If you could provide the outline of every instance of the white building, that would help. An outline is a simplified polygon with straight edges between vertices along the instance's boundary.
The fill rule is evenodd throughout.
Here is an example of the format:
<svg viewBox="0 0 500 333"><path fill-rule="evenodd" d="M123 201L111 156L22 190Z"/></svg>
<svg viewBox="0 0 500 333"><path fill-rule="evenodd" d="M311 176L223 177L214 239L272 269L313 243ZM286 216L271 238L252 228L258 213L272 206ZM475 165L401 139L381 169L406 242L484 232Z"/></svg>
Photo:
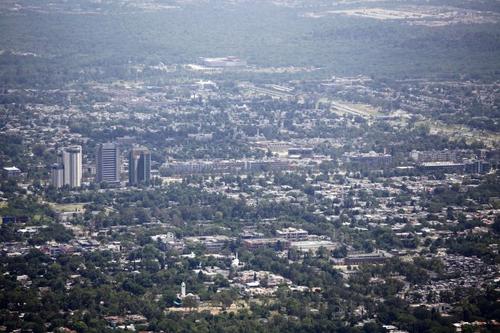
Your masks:
<svg viewBox="0 0 500 333"><path fill-rule="evenodd" d="M82 178L82 146L72 146L64 149L62 153L62 159L64 170L63 175L64 173L64 185L68 185L71 187L80 187Z"/></svg>
<svg viewBox="0 0 500 333"><path fill-rule="evenodd" d="M290 228L285 228L281 230L277 230L276 233L278 237L283 238L289 240L302 240L307 238L308 234L306 230L289 227Z"/></svg>
<svg viewBox="0 0 500 333"><path fill-rule="evenodd" d="M51 184L56 188L61 188L64 184L64 166L60 164L57 163L52 166L51 171Z"/></svg>
<svg viewBox="0 0 500 333"><path fill-rule="evenodd" d="M208 58L210 57L201 58L201 61L204 66L211 67L243 67L247 66L247 62L246 61L234 56L226 56L228 57L224 57Z"/></svg>

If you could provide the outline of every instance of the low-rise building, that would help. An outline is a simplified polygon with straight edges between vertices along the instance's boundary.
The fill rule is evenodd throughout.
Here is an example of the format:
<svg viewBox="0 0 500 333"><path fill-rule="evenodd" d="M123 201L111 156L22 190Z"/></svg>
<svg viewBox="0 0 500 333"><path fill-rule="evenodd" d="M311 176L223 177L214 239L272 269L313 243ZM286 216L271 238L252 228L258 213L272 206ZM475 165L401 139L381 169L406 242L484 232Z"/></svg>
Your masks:
<svg viewBox="0 0 500 333"><path fill-rule="evenodd" d="M229 237L222 235L215 235L213 236L199 236L187 237L183 239L188 243L201 244L205 247L208 252L217 252L221 250L231 239Z"/></svg>
<svg viewBox="0 0 500 333"><path fill-rule="evenodd" d="M283 238L289 240L302 240L306 239L309 233L305 230L291 227L287 228L285 228L280 230L276 230L276 234L279 238Z"/></svg>
<svg viewBox="0 0 500 333"><path fill-rule="evenodd" d="M290 243L290 248L293 248L301 252L310 252L317 253L317 252L320 248L324 248L328 251L332 251L336 249L338 246L338 244L327 240L303 240L301 241L294 241Z"/></svg>
<svg viewBox="0 0 500 333"><path fill-rule="evenodd" d="M288 240L281 238L259 238L257 239L245 239L243 242L243 246L248 249L251 250L255 250L259 248L273 248L281 250L289 249L290 243Z"/></svg>
<svg viewBox="0 0 500 333"><path fill-rule="evenodd" d="M345 265L353 265L374 264L379 264L383 263L387 260L392 257L392 255L381 250L369 253L356 253L348 254L344 261Z"/></svg>

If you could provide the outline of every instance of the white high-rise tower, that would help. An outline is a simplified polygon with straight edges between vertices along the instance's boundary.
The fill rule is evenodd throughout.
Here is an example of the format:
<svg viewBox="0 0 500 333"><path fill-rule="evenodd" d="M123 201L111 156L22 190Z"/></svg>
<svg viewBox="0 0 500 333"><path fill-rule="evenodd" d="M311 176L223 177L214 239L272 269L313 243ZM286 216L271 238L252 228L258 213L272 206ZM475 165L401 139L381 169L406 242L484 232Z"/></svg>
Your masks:
<svg viewBox="0 0 500 333"><path fill-rule="evenodd" d="M82 146L70 146L72 147L65 148L62 153L62 157L64 169L64 185L68 185L71 187L80 187L82 178Z"/></svg>

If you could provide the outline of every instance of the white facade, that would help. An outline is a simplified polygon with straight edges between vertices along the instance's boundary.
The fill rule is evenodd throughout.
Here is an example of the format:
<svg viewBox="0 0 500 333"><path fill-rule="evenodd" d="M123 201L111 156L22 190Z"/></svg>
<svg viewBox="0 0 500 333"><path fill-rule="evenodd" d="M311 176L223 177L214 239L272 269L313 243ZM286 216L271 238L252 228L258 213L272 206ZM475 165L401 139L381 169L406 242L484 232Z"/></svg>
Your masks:
<svg viewBox="0 0 500 333"><path fill-rule="evenodd" d="M285 239L292 240L302 240L307 238L308 234L306 230L289 227L290 228L285 228L281 230L277 230L276 232L277 236Z"/></svg>
<svg viewBox="0 0 500 333"><path fill-rule="evenodd" d="M185 282L182 282L181 285L181 298L185 298L186 296L186 286Z"/></svg>
<svg viewBox="0 0 500 333"><path fill-rule="evenodd" d="M64 184L64 167L60 164L55 164L52 166L51 173L51 184L56 188L60 188L65 185Z"/></svg>
<svg viewBox="0 0 500 333"><path fill-rule="evenodd" d="M80 187L82 178L82 146L71 146L63 150L62 157L64 169L64 185L68 185L71 187Z"/></svg>

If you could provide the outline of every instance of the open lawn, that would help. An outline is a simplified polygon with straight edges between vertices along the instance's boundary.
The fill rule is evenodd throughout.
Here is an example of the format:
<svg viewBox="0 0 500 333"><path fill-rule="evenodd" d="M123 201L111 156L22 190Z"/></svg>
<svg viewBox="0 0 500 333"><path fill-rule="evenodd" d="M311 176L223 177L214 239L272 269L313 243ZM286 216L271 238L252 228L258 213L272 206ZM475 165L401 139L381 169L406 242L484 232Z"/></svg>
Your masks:
<svg viewBox="0 0 500 333"><path fill-rule="evenodd" d="M81 203L63 204L59 204L51 203L50 205L55 211L59 213L66 212L70 212L77 211L85 209L84 208L85 203Z"/></svg>

